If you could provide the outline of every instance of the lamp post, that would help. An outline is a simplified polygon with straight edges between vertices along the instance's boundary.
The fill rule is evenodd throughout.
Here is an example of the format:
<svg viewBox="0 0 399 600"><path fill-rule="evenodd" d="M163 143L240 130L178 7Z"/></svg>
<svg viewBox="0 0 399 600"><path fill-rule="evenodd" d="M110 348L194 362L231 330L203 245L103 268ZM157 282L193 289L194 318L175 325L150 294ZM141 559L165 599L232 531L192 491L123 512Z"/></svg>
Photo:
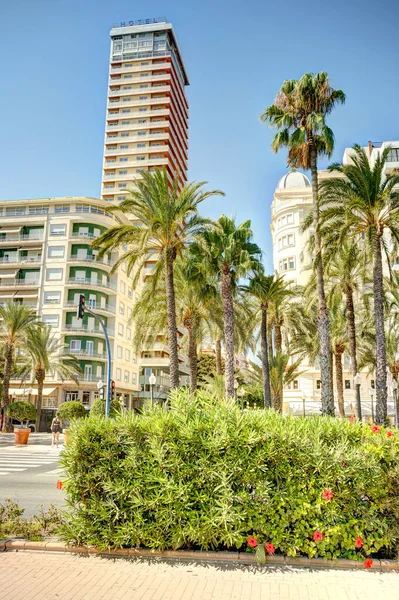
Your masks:
<svg viewBox="0 0 399 600"><path fill-rule="evenodd" d="M374 423L374 402L373 404L374 389L372 388L370 388L369 391L371 399L371 411L372 423Z"/></svg>
<svg viewBox="0 0 399 600"><path fill-rule="evenodd" d="M100 396L102 400L104 396L104 384L102 380L100 379L97 383L97 388L99 396Z"/></svg>
<svg viewBox="0 0 399 600"><path fill-rule="evenodd" d="M156 383L156 377L151 371L151 374L149 378L150 389L151 397L151 404L153 404L153 387Z"/></svg>
<svg viewBox="0 0 399 600"><path fill-rule="evenodd" d="M393 398L394 402L394 406L395 424L398 429L399 426L399 419L398 402L397 397L398 383L396 379L393 379L392 382Z"/></svg>
<svg viewBox="0 0 399 600"><path fill-rule="evenodd" d="M361 399L360 394L360 390L361 378L359 373L356 373L355 377L356 393L357 407L357 411L358 421L362 421Z"/></svg>
<svg viewBox="0 0 399 600"><path fill-rule="evenodd" d="M303 417L306 417L306 407L305 409L306 397L304 393L302 395L303 411Z"/></svg>
<svg viewBox="0 0 399 600"><path fill-rule="evenodd" d="M237 392L239 385L238 381L235 378L234 383L234 388L235 400L237 400Z"/></svg>

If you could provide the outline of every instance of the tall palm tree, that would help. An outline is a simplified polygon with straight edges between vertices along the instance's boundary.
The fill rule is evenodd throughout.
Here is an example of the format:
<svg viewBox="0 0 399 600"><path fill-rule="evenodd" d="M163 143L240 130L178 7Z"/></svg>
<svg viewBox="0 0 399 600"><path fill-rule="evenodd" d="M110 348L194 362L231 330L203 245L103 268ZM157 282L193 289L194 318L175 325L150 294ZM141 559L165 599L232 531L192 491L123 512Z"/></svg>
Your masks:
<svg viewBox="0 0 399 600"><path fill-rule="evenodd" d="M78 384L77 376L83 374L76 356L64 352L64 344L60 343L55 337L52 331L51 327L45 326L28 329L26 340L26 344L24 350L27 359L25 369L26 373L31 372L33 377L37 381L38 391L37 398L36 431L39 431L43 396L43 386L47 374L56 375L63 381L66 379L74 380Z"/></svg>
<svg viewBox="0 0 399 600"><path fill-rule="evenodd" d="M340 173L343 177L332 178L324 181L321 188L323 200L323 221L338 232L340 242L350 236L354 236L359 242L363 241L372 258L373 268L374 315L376 335L376 421L381 424L385 422L387 414L387 376L386 346L384 322L383 251L389 264L390 258L386 236L390 236L399 243L399 205L398 194L393 187L399 184L399 175L384 176L384 168L390 148L385 149L377 158L372 167L366 153L360 146L356 145L351 160L351 164L344 165L336 163L330 167L330 172Z"/></svg>
<svg viewBox="0 0 399 600"><path fill-rule="evenodd" d="M317 164L319 155L331 156L334 148L334 136L332 131L326 124L326 118L336 105L345 101L344 93L331 87L327 72L321 72L314 75L309 73L305 74L298 80L285 80L274 101L261 115L261 120L268 123L279 130L272 142L272 149L276 152L283 147L288 147L288 166L310 169L312 182L313 212L313 219L316 257L315 262L317 277L318 301L318 332L320 343L321 397L323 414L334 414L334 406L332 390L328 310L324 286L322 251L322 242L319 229L319 193Z"/></svg>
<svg viewBox="0 0 399 600"><path fill-rule="evenodd" d="M18 347L22 346L26 339L28 332L33 328L37 327L38 321L36 314L33 310L19 303L9 302L0 307L0 341L3 350L4 364L4 373L2 391L2 406L4 414L3 430L8 431L10 428L10 420L6 415L9 402L9 386L13 365L15 358L15 352Z"/></svg>
<svg viewBox="0 0 399 600"><path fill-rule="evenodd" d="M222 215L211 229L205 230L192 245L191 251L194 258L216 274L220 282L223 310L225 350L226 354L225 368L226 397L234 397L234 306L233 297L240 278L263 270L260 262L261 254L260 248L251 241L253 236L249 220L237 226L234 219Z"/></svg>
<svg viewBox="0 0 399 600"><path fill-rule="evenodd" d="M343 372L342 358L348 344L348 340L347 323L344 306L342 300L342 296L330 296L329 298L331 345L332 354L334 355L336 387L339 412L341 417L345 417L344 395Z"/></svg>
<svg viewBox="0 0 399 600"><path fill-rule="evenodd" d="M272 302L276 306L283 298L290 294L289 285L282 276L277 274L271 275L265 275L262 273L256 273L250 279L248 284L242 288L255 299L259 307L261 319L260 329L261 345L261 356L263 379L264 407L269 409L272 405L270 382L269 357L268 324L268 312L269 306Z"/></svg>
<svg viewBox="0 0 399 600"><path fill-rule="evenodd" d="M201 202L213 195L225 195L220 190L203 191L204 182L190 182L179 191L179 181L176 177L171 184L166 169L161 170L157 169L152 173L143 171L141 180L137 180L128 197L118 205L109 208L110 211L120 211L128 215L133 219L132 223L113 226L100 236L95 242L95 246L100 246L99 259L110 250L127 247L114 266L113 272L125 261L128 275L135 271L134 280L136 284L143 268L150 259L157 258L152 277L156 280L164 270L167 307L167 322L170 365L170 380L172 388L179 386L179 378L174 279L174 263L176 259L197 235L209 224L209 220L199 216L198 207Z"/></svg>

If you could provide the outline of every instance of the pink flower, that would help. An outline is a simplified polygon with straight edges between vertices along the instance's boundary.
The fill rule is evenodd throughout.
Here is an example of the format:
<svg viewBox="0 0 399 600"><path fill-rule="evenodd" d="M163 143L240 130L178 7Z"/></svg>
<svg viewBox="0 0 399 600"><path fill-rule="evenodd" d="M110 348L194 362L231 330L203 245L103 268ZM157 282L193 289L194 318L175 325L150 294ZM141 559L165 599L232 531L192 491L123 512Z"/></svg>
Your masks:
<svg viewBox="0 0 399 600"><path fill-rule="evenodd" d="M353 415L351 415L349 419L349 422L352 423L355 421L355 416Z"/></svg>
<svg viewBox="0 0 399 600"><path fill-rule="evenodd" d="M372 433L379 433L381 429L381 427L377 425L373 425L371 429Z"/></svg>
<svg viewBox="0 0 399 600"><path fill-rule="evenodd" d="M364 565L366 569L370 569L371 568L373 563L372 559L368 558L364 561Z"/></svg>
<svg viewBox="0 0 399 600"><path fill-rule="evenodd" d="M313 540L316 542L321 541L323 539L323 535L322 532L318 531L316 531L313 535Z"/></svg>
<svg viewBox="0 0 399 600"><path fill-rule="evenodd" d="M56 484L56 488L60 490L62 489L63 485L62 481L60 480L58 480Z"/></svg>
<svg viewBox="0 0 399 600"><path fill-rule="evenodd" d="M355 541L355 547L357 548L361 548L363 544L363 541L361 537L357 537Z"/></svg>
<svg viewBox="0 0 399 600"><path fill-rule="evenodd" d="M248 545L252 548L255 548L257 545L257 539L251 536L250 536L247 541Z"/></svg>
<svg viewBox="0 0 399 600"><path fill-rule="evenodd" d="M386 433L386 434L388 438L390 437L394 437L394 433L390 430L389 429Z"/></svg>
<svg viewBox="0 0 399 600"><path fill-rule="evenodd" d="M323 492L323 499L330 501L333 497L334 496L333 492L329 489L325 489Z"/></svg>
<svg viewBox="0 0 399 600"><path fill-rule="evenodd" d="M273 544L271 543L266 543L265 546L266 551L270 554L274 554L275 550L275 548Z"/></svg>

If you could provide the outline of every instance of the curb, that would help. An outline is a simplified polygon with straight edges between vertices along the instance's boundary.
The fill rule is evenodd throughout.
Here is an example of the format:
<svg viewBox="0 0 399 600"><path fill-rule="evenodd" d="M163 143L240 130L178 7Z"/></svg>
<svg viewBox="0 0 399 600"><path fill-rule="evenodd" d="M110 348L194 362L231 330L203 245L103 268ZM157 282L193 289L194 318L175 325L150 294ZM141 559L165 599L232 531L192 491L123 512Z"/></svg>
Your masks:
<svg viewBox="0 0 399 600"><path fill-rule="evenodd" d="M44 551L83 554L97 554L101 556L114 557L122 556L127 557L182 559L193 559L198 561L219 562L236 562L243 564L257 565L255 554L243 552L223 552L174 550L161 551L135 548L125 549L124 548L102 551L95 547L69 546L60 542L52 541L44 542L11 539L0 542L0 551ZM292 558L279 555L266 556L266 566L287 566L311 568L332 568L365 570L362 562L345 559L327 560L320 558L308 558L304 557ZM399 560L385 560L373 559L373 568L380 570L399 570Z"/></svg>

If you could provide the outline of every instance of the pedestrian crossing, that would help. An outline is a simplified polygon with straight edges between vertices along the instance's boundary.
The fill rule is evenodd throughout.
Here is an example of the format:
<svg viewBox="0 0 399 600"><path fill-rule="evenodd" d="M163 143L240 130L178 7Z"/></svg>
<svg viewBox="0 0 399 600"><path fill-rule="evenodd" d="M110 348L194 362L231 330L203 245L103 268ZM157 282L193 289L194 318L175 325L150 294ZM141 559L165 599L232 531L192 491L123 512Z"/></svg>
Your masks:
<svg viewBox="0 0 399 600"><path fill-rule="evenodd" d="M0 452L0 476L4 476L13 474L17 474L36 469L48 466L49 468L49 472L59 471L59 469L54 469L54 466L59 462L59 455L58 451L54 450L54 454L41 452L26 452L18 449L10 450L2 450ZM36 473L40 475L45 473Z"/></svg>

